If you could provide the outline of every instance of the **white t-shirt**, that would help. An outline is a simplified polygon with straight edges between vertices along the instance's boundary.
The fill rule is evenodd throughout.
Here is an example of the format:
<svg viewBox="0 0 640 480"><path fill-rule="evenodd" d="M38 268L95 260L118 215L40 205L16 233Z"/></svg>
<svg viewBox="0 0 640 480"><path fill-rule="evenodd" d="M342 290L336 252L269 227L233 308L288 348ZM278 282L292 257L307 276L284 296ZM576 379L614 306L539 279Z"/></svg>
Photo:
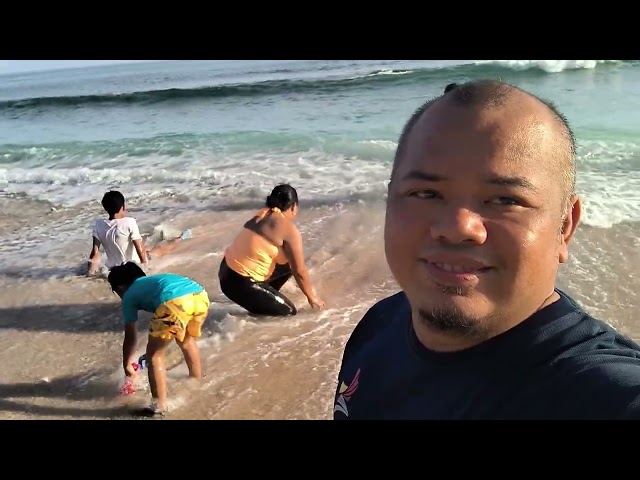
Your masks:
<svg viewBox="0 0 640 480"><path fill-rule="evenodd" d="M121 265L129 261L134 261L140 265L141 261L136 251L133 242L142 238L140 234L136 219L129 217L109 220L101 219L97 220L93 232L93 236L99 240L104 249L107 259L106 266L110 269L117 265Z"/></svg>

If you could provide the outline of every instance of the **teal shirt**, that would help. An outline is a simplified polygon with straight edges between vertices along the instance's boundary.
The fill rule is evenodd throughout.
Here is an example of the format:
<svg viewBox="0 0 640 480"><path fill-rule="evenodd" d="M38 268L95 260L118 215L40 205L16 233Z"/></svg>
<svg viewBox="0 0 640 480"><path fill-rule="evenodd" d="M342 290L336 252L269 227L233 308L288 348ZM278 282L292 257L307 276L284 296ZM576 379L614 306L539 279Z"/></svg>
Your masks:
<svg viewBox="0 0 640 480"><path fill-rule="evenodd" d="M179 275L168 273L164 273L137 278L134 282L127 290L123 296L122 301L122 312L125 325L138 321L138 311L142 310L153 313L162 304L170 300L186 295L194 293L198 293L204 290L202 286L190 279Z"/></svg>

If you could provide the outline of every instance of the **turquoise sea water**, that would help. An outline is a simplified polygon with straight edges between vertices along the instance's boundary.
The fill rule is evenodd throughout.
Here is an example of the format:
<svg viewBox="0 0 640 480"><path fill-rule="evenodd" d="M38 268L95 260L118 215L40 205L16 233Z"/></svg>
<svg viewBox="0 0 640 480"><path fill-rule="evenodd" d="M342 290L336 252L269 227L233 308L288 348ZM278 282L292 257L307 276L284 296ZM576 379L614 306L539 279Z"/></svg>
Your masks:
<svg viewBox="0 0 640 480"><path fill-rule="evenodd" d="M353 196L382 195L400 128L414 109L427 98L440 93L446 83L474 78L501 78L554 101L569 118L580 145L579 188L586 196L585 223L607 227L620 221L640 219L640 141L640 63L632 61L468 61L170 61L0 76L0 189L6 193L18 193L64 206L95 202L107 188L116 187L129 192L129 196L184 194L201 203L223 196L243 200L281 180L296 182L304 199L347 200Z"/></svg>

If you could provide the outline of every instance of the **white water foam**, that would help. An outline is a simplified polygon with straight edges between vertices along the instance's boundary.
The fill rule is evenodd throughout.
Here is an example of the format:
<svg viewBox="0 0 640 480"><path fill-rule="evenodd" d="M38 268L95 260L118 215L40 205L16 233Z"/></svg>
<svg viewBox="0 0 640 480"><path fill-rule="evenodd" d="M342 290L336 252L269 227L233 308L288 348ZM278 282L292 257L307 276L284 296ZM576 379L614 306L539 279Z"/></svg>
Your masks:
<svg viewBox="0 0 640 480"><path fill-rule="evenodd" d="M191 161L187 170L173 158L172 166L116 169L70 168L58 169L36 168L31 169L15 168L0 169L0 187L11 193L26 193L35 198L66 207L91 202L97 202L107 189L118 188L127 191L128 198L170 195L182 195L204 200L219 197L262 197L273 188L274 182L294 182L304 197L362 194L368 192L383 192L389 169L389 164L355 157L346 157L342 155L329 156L321 152L310 151L303 154L234 156L221 159L208 166L194 166ZM389 146L378 147L389 151Z"/></svg>
<svg viewBox="0 0 640 480"><path fill-rule="evenodd" d="M640 171L633 174L622 172L585 172L579 177L578 190L582 204L582 223L593 226L605 228L610 228L619 223L623 222L640 221Z"/></svg>
<svg viewBox="0 0 640 480"><path fill-rule="evenodd" d="M492 60L490 61L478 61L477 64L491 64L498 65L510 68L514 70L524 70L536 68L548 73L557 73L568 70L581 69L595 69L599 64L619 62L619 60Z"/></svg>
<svg viewBox="0 0 640 480"><path fill-rule="evenodd" d="M58 168L29 168L11 167L0 169L0 191L18 194L27 193L30 197L66 207L89 203L100 211L99 201L104 192L114 188L124 191L130 203L143 202L161 207L166 197L201 204L263 198L277 182L289 182L297 187L303 202L333 200L337 203L354 198L384 199L394 151L398 143L389 140L371 139L347 144L353 154L339 153L334 154L316 149L286 154L270 152L219 156L205 151L189 152L185 158L158 156L131 159L125 168L105 168L99 162L91 166ZM636 193L640 180L640 143L605 139L580 141L578 151L578 190L584 201L584 223L596 226L609 227L622 221L640 220L640 202Z"/></svg>

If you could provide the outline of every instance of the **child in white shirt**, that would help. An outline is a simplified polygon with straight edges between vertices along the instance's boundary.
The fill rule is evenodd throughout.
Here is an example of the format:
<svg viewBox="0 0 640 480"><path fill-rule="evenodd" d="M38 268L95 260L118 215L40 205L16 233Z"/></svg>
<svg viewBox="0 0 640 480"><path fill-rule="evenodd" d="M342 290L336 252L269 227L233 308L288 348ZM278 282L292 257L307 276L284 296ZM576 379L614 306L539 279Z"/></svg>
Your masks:
<svg viewBox="0 0 640 480"><path fill-rule="evenodd" d="M109 215L109 219L100 219L96 221L92 234L93 242L89 263L89 272L90 276L100 269L100 245L104 248L106 259L105 265L109 270L117 265L122 265L130 261L145 265L148 261L147 256L136 220L127 216L124 196L118 191L109 191L103 196L102 206Z"/></svg>
<svg viewBox="0 0 640 480"><path fill-rule="evenodd" d="M160 244L148 251L143 242L136 219L127 216L124 195L118 191L109 191L103 196L102 206L109 215L109 219L97 219L92 233L93 241L88 268L88 275L93 275L100 270L100 246L104 248L106 259L105 266L109 271L115 266L131 262L147 266L152 256L157 257L164 255L175 248L180 241L191 238L191 230L186 230L177 238L171 240L164 244Z"/></svg>

